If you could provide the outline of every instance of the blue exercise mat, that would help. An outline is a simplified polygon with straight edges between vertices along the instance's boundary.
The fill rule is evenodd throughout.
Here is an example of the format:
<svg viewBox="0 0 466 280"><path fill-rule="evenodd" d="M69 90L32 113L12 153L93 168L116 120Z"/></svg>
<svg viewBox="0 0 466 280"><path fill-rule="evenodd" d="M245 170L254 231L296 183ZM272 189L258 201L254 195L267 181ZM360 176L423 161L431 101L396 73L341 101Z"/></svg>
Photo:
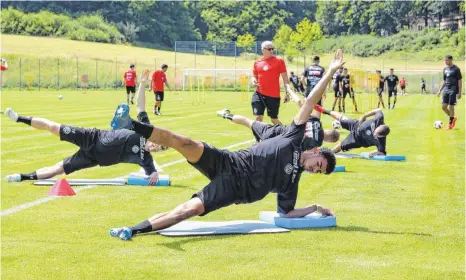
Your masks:
<svg viewBox="0 0 466 280"><path fill-rule="evenodd" d="M405 161L406 157L405 156L397 155L386 155L384 156L378 155L371 157L369 157L369 153L368 152L364 152L360 154L342 153L336 153L335 156L339 158L357 158L373 160L384 161Z"/></svg>
<svg viewBox="0 0 466 280"><path fill-rule="evenodd" d="M138 176L131 174L128 176L127 183L128 185L139 186L149 186L149 177L147 176ZM168 186L172 185L170 180L169 175L159 175L159 179L155 186Z"/></svg>
<svg viewBox="0 0 466 280"><path fill-rule="evenodd" d="M334 172L346 172L345 166L335 166L333 173Z"/></svg>
<svg viewBox="0 0 466 280"><path fill-rule="evenodd" d="M319 214L311 214L307 216L300 218L286 218L280 217L278 213L271 211L261 211L259 214L259 218L260 220L268 223L273 224L279 227L290 229L318 228L332 227L336 226L336 216L323 216Z"/></svg>

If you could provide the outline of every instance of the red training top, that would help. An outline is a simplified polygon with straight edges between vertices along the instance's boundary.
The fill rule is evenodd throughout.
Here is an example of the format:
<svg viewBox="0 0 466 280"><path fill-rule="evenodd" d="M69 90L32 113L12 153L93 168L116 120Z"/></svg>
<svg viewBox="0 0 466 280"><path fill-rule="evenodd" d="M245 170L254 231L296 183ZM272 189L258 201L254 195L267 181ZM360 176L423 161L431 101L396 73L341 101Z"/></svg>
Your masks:
<svg viewBox="0 0 466 280"><path fill-rule="evenodd" d="M406 80L405 79L401 79L399 84L401 85L399 86L405 86L406 84Z"/></svg>
<svg viewBox="0 0 466 280"><path fill-rule="evenodd" d="M3 65L0 66L1 69L0 70L3 71L7 70L7 67Z"/></svg>
<svg viewBox="0 0 466 280"><path fill-rule="evenodd" d="M130 69L125 72L123 77L125 80L126 86L135 86L136 71L132 70L134 69Z"/></svg>
<svg viewBox="0 0 466 280"><path fill-rule="evenodd" d="M254 63L253 74L256 78L257 82L257 90L260 94L276 98L280 98L280 87L279 78L281 73L286 73L287 71L286 66L284 60L278 57L274 56L267 59L263 57L257 59Z"/></svg>
<svg viewBox="0 0 466 280"><path fill-rule="evenodd" d="M152 78L152 85L153 91L157 91L164 92L164 82L168 81L167 80L165 73L161 70L157 70L153 73Z"/></svg>

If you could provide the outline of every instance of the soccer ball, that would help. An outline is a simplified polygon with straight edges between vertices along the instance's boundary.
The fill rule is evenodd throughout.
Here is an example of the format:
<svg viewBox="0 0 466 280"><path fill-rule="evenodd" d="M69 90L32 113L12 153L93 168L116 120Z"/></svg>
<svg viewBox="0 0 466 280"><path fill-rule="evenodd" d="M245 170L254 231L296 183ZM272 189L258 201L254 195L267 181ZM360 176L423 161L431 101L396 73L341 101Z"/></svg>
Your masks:
<svg viewBox="0 0 466 280"><path fill-rule="evenodd" d="M437 129L441 129L443 126L443 122L438 120L434 122L434 128Z"/></svg>
<svg viewBox="0 0 466 280"><path fill-rule="evenodd" d="M332 123L333 128L335 129L339 129L341 128L341 124L340 121L336 120Z"/></svg>
<svg viewBox="0 0 466 280"><path fill-rule="evenodd" d="M64 96L60 95L57 97L61 100L63 97Z"/></svg>

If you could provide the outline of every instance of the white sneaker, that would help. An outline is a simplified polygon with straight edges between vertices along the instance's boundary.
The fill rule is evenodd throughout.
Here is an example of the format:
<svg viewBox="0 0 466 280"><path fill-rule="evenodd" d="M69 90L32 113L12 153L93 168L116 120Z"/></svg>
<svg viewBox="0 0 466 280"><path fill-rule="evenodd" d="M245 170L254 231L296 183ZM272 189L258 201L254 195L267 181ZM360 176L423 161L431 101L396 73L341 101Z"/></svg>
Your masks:
<svg viewBox="0 0 466 280"><path fill-rule="evenodd" d="M223 109L219 111L216 112L216 113L218 116L223 117L227 114L230 114L230 110L225 108L226 109Z"/></svg>
<svg viewBox="0 0 466 280"><path fill-rule="evenodd" d="M6 178L8 181L9 182L20 182L21 180L21 175L19 174L14 174L6 176Z"/></svg>
<svg viewBox="0 0 466 280"><path fill-rule="evenodd" d="M12 121L17 122L19 115L11 108L7 108L4 113L4 114L8 116Z"/></svg>

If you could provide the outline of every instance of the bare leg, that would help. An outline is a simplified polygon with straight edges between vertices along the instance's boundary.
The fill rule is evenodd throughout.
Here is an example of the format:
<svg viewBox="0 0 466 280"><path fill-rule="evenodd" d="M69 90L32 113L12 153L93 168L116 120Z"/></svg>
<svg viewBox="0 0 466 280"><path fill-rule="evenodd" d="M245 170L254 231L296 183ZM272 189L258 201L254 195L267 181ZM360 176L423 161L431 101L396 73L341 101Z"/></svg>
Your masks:
<svg viewBox="0 0 466 280"><path fill-rule="evenodd" d="M256 121L262 122L263 120L263 115L256 115Z"/></svg>
<svg viewBox="0 0 466 280"><path fill-rule="evenodd" d="M202 202L199 198L195 197L184 203L178 206L174 209L168 212L158 214L150 218L149 221L151 223L153 231L167 228L192 217L200 215L206 211Z"/></svg>
<svg viewBox="0 0 466 280"><path fill-rule="evenodd" d="M252 120L240 115L234 115L231 121L236 124L239 124L245 126L249 128L251 128L253 123L254 123L254 120Z"/></svg>
<svg viewBox="0 0 466 280"><path fill-rule="evenodd" d="M141 83L140 84L138 89L138 93L136 101L137 111L138 114L142 112L145 112L145 84Z"/></svg>
<svg viewBox="0 0 466 280"><path fill-rule="evenodd" d="M448 106L449 110L449 115L450 117L454 117L455 113L455 110L454 105L450 105Z"/></svg>
<svg viewBox="0 0 466 280"><path fill-rule="evenodd" d="M332 105L332 112L334 110L338 99L338 97L335 97L334 101Z"/></svg>
<svg viewBox="0 0 466 280"><path fill-rule="evenodd" d="M442 110L449 116L451 116L451 113L449 109L448 108L448 104L442 104Z"/></svg>
<svg viewBox="0 0 466 280"><path fill-rule="evenodd" d="M34 128L41 130L46 130L57 136L61 135L60 134L60 124L49 120L44 118L33 117L31 122L31 126Z"/></svg>
<svg viewBox="0 0 466 280"><path fill-rule="evenodd" d="M46 179L51 178L57 175L63 174L64 172L63 165L63 161L61 161L54 166L42 168L37 170L36 172L38 180L39 179Z"/></svg>
<svg viewBox="0 0 466 280"><path fill-rule="evenodd" d="M165 129L160 128L151 126L152 128L152 132L148 140L156 144L159 144L163 146L167 146L173 148L182 154L189 162L194 163L198 162L203 153L204 149L204 145L200 141L192 140L185 136L178 134L172 132Z"/></svg>
<svg viewBox="0 0 466 280"><path fill-rule="evenodd" d="M275 125L282 125L282 124L278 118L275 119L271 118L272 123Z"/></svg>

